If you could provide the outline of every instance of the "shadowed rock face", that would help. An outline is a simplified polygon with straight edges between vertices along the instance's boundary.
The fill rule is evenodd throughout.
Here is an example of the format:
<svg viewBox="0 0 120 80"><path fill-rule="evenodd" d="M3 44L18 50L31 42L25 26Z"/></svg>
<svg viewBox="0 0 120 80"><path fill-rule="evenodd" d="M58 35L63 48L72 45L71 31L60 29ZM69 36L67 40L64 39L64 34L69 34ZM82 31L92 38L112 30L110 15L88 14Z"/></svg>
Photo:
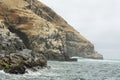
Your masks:
<svg viewBox="0 0 120 80"><path fill-rule="evenodd" d="M0 21L0 54L6 54L11 53L15 53L22 50L26 48L26 47L21 39L15 34L9 31L11 30L7 29L5 25L1 19Z"/></svg>
<svg viewBox="0 0 120 80"><path fill-rule="evenodd" d="M94 50L94 45L91 43L86 39L78 32L71 26L62 18L58 15L51 9L42 3L36 0L0 0L0 20L2 20L6 28L12 33L14 33L18 35L28 49L31 49L37 52L44 54L48 59L55 60L64 60L69 57L76 56L84 57L87 58L102 59L103 57ZM15 3L17 2L18 4Z"/></svg>

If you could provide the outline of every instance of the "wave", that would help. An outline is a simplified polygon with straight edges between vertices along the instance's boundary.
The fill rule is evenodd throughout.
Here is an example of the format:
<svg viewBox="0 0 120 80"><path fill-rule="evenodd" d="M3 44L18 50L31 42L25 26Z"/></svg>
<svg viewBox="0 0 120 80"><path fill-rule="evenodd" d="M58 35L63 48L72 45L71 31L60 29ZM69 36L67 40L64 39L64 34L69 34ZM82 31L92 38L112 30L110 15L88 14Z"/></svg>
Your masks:
<svg viewBox="0 0 120 80"><path fill-rule="evenodd" d="M104 60L100 60L94 59L90 59L78 58L78 62L85 62L83 61L87 62L85 61L92 62L105 62L116 63L120 63L120 60L106 60L108 59Z"/></svg>

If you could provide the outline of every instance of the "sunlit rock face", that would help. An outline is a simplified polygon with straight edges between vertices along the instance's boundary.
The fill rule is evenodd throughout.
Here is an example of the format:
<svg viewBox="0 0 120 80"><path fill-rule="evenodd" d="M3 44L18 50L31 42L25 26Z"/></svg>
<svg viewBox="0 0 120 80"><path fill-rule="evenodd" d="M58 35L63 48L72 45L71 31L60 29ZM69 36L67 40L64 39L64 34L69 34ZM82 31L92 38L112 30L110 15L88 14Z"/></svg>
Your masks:
<svg viewBox="0 0 120 80"><path fill-rule="evenodd" d="M8 29L11 34L16 34L22 42L21 44L27 48L43 54L48 58L46 59L55 60L67 60L65 59L74 56L78 56L86 58L101 59L103 58L102 55L98 54L94 49L94 45L86 39L78 32L71 26L61 17L54 12L53 10L42 3L36 0L0 0L0 20L3 22L0 24L4 25L5 28ZM1 27L0 29L1 31ZM23 46L22 48L24 48Z"/></svg>

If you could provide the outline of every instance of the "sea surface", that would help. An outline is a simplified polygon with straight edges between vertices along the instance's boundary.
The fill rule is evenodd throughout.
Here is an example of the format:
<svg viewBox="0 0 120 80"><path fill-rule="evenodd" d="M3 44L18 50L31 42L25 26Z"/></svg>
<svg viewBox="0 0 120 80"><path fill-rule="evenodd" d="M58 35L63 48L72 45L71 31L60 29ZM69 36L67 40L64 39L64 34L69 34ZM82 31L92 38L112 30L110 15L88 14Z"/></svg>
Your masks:
<svg viewBox="0 0 120 80"><path fill-rule="evenodd" d="M52 61L48 61L48 65L51 66L48 70L47 68L37 71L37 72L28 71L30 72L23 75L17 75L4 73L3 71L0 71L0 80L120 80L120 61L118 60L100 60L84 59L80 59L76 62L66 62Z"/></svg>

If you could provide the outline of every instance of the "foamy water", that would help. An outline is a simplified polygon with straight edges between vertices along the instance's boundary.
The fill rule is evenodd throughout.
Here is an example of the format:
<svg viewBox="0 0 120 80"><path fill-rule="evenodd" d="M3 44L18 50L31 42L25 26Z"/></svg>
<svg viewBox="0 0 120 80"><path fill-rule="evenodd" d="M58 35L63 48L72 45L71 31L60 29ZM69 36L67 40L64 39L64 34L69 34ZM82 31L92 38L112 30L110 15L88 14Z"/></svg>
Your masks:
<svg viewBox="0 0 120 80"><path fill-rule="evenodd" d="M2 71L0 71L0 80L120 80L120 61L110 60L100 60L84 59L79 59L78 62L64 62L52 61L48 61L48 65L52 66L51 67L50 69L46 69L40 70L36 72L28 71L30 72L23 75L19 75L7 74Z"/></svg>

